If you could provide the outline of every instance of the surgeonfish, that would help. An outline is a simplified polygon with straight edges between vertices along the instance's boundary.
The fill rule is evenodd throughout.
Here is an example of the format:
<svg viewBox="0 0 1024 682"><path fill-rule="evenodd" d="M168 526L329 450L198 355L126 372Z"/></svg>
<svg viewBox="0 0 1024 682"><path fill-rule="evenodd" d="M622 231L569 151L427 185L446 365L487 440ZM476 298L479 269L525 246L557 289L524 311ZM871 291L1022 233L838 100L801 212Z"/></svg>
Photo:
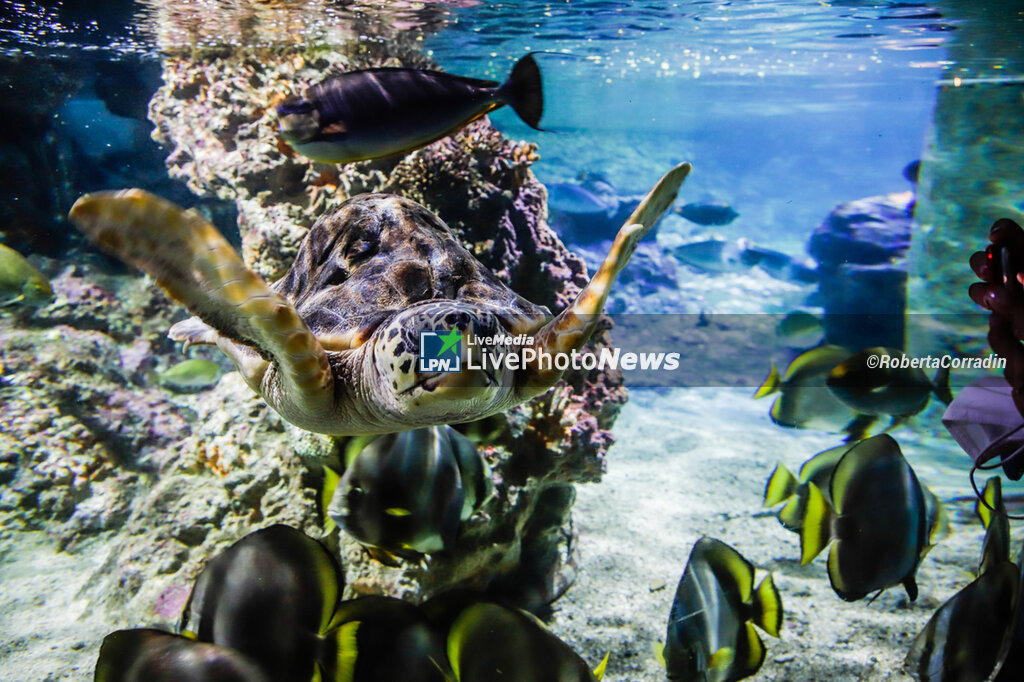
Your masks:
<svg viewBox="0 0 1024 682"><path fill-rule="evenodd" d="M340 603L327 634L324 656L325 680L336 682L377 682L387 680L407 682L447 682L451 677L444 650L444 634L437 632L418 606L398 599L374 595L357 598Z"/></svg>
<svg viewBox="0 0 1024 682"><path fill-rule="evenodd" d="M270 679L276 682L308 682L314 674L321 636L328 630L342 589L341 571L331 556L319 543L296 529L279 524L254 532L240 540L209 562L198 577L182 617L181 629L185 636L241 652L257 663Z"/></svg>
<svg viewBox="0 0 1024 682"><path fill-rule="evenodd" d="M474 120L508 103L526 124L537 129L543 112L543 97L540 71L532 55L528 54L517 61L506 83L462 77L436 71L404 68L377 68L338 74L308 88L302 97L291 96L277 107L282 138L299 153L313 160L331 163L345 163L386 157L415 150L449 135Z"/></svg>
<svg viewBox="0 0 1024 682"><path fill-rule="evenodd" d="M275 678L266 675L254 661L235 650L153 629L117 630L104 638L93 678L95 682L274 682Z"/></svg>
<svg viewBox="0 0 1024 682"><path fill-rule="evenodd" d="M15 304L25 304L33 306L49 305L54 299L54 292L48 279L21 254L5 245L0 244L0 306Z"/></svg>
<svg viewBox="0 0 1024 682"><path fill-rule="evenodd" d="M834 505L830 495L832 474L840 459L855 444L848 443L820 452L804 463L799 472L799 481L781 462L777 464L766 484L764 507L770 507L786 502L778 513L779 522L788 530L800 535L807 510L807 502L809 494L809 483L814 483L830 506ZM922 485L928 530L928 543L922 549L921 559L936 544L950 534L951 529L949 517L943 504L927 486Z"/></svg>
<svg viewBox="0 0 1024 682"><path fill-rule="evenodd" d="M669 680L705 680L712 682L740 680L757 672L765 660L766 651L755 625L774 637L779 637L783 616L781 599L770 574L754 589L755 568L732 547L713 538L703 537L694 545L676 591L670 613L663 655Z"/></svg>
<svg viewBox="0 0 1024 682"><path fill-rule="evenodd" d="M494 682L498 680L542 682L594 682L602 679L608 656L592 672L578 654L551 632L535 617L525 612L508 608L489 602L480 602L467 607L455 619L448 632L446 645L448 660L457 682Z"/></svg>
<svg viewBox="0 0 1024 682"><path fill-rule="evenodd" d="M987 529L978 577L939 608L913 642L905 661L905 670L919 682L961 682L967 680L1006 682L1020 680L1024 671L1024 625L1022 618L1024 603L1024 547L1015 565L1009 558L1009 530L1006 512L1002 501L1000 479L994 476L988 480L977 511Z"/></svg>
<svg viewBox="0 0 1024 682"><path fill-rule="evenodd" d="M848 434L848 440L858 440L865 435L877 419L875 416L859 413L834 395L826 385L826 378L834 367L849 357L852 353L843 347L832 345L822 345L804 352L791 362L783 376L772 363L769 375L755 393L753 398L757 399L779 392L779 396L774 402L769 413L773 422L784 427L822 430Z"/></svg>
<svg viewBox="0 0 1024 682"><path fill-rule="evenodd" d="M844 454L835 467L830 482L831 506L814 482L808 482L808 495L801 533L801 563L807 565L834 539L828 558L828 572L833 589L841 599L853 601L896 584L903 584L911 601L917 598L916 570L929 539L929 532L925 499L922 487L895 440L886 433L858 442Z"/></svg>
<svg viewBox="0 0 1024 682"><path fill-rule="evenodd" d="M947 405L952 401L949 385L949 368L940 368L934 380L930 380L919 367L892 367L906 356L903 351L874 346L854 354L835 366L830 372L826 382L830 390L842 401L858 412L863 414L891 416L896 423L920 412L927 404L932 393ZM872 367L872 357L879 358Z"/></svg>
<svg viewBox="0 0 1024 682"><path fill-rule="evenodd" d="M221 367L215 362L202 358L192 358L175 364L157 375L158 383L162 386L176 392L188 393L201 391L215 385L223 373Z"/></svg>
<svg viewBox="0 0 1024 682"><path fill-rule="evenodd" d="M707 202L703 203L689 203L672 210L689 221L704 226L722 226L733 222L739 215L730 205L719 202Z"/></svg>
<svg viewBox="0 0 1024 682"><path fill-rule="evenodd" d="M425 428L377 437L355 455L338 482L328 509L329 517L364 545L410 559L453 547L461 522L469 518L490 494L492 483L489 469L472 441L448 426Z"/></svg>

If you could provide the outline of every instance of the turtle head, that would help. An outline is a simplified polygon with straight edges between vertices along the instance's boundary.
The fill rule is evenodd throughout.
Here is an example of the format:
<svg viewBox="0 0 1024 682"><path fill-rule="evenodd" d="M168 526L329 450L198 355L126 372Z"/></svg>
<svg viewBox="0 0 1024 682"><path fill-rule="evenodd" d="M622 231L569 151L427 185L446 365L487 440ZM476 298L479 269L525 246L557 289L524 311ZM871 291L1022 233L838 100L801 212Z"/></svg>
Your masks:
<svg viewBox="0 0 1024 682"><path fill-rule="evenodd" d="M414 419L426 423L455 423L484 417L505 406L514 389L514 375L496 358L504 353L504 346L491 346L487 341L506 334L497 315L479 307L449 300L433 300L414 305L400 312L374 332L373 351L366 360L374 364L370 371L376 378L376 385L381 392L381 403L399 414L416 415Z"/></svg>

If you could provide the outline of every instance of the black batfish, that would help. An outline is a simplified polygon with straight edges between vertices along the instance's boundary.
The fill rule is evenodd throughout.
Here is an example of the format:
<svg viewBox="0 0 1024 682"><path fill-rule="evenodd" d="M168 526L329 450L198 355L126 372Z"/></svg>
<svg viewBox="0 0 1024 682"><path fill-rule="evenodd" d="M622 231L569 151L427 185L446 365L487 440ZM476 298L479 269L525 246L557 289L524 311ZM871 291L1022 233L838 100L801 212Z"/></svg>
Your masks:
<svg viewBox="0 0 1024 682"><path fill-rule="evenodd" d="M813 483L820 491L827 504L834 507L831 497L831 478L840 460L855 444L849 443L820 452L802 464L798 480L781 461L777 464L766 485L764 507L770 507L785 502L778 514L779 521L788 530L800 534L807 511L807 505L810 493L808 484ZM943 504L926 486L922 485L928 531L928 543L922 548L921 559L938 542L949 535L951 531L950 520Z"/></svg>
<svg viewBox="0 0 1024 682"><path fill-rule="evenodd" d="M989 479L977 511L987 529L978 578L955 595L938 610L914 640L905 662L905 670L919 682L969 682L987 680L1006 682L1024 680L1024 652L1020 649L1024 640L1024 626L1021 622L1021 563L1024 559L1023 551L1015 564L1009 560L1009 526L998 477Z"/></svg>
<svg viewBox="0 0 1024 682"><path fill-rule="evenodd" d="M506 83L462 77L436 71L402 68L378 68L339 74L307 89L302 98L293 95L277 107L282 137L300 154L317 161L343 163L386 157L414 150L447 136L472 121L506 104L510 105L527 125L537 129L543 112L543 98L540 70L531 54L517 61Z"/></svg>
<svg viewBox="0 0 1024 682"><path fill-rule="evenodd" d="M783 615L780 597L770 574L755 590L754 586L755 568L733 548L713 538L703 537L694 545L672 604L663 656L669 680L704 680L708 682L724 682L743 679L756 673L764 661L767 652L754 624L773 636L779 636Z"/></svg>
<svg viewBox="0 0 1024 682"><path fill-rule="evenodd" d="M461 522L468 519L490 494L492 484L489 469L473 442L448 426L417 429L377 437L353 456L332 494L326 514L364 545L398 556L416 560L419 554L428 554L453 548Z"/></svg>
<svg viewBox="0 0 1024 682"><path fill-rule="evenodd" d="M314 674L321 636L327 631L343 585L340 570L328 552L317 542L296 529L281 524L251 533L209 562L197 579L182 619L182 633L200 641L234 649L256 662L269 678L279 682L308 682Z"/></svg>
<svg viewBox="0 0 1024 682"><path fill-rule="evenodd" d="M342 602L338 607L325 643L325 679L334 682L380 682L384 681L421 682L447 682L451 677L444 650L444 635L435 631L420 608L410 603L395 598L373 595Z"/></svg>
<svg viewBox="0 0 1024 682"><path fill-rule="evenodd" d="M117 630L103 639L94 677L94 682L272 682L275 678L264 674L257 664L240 652L208 643L196 642L185 637L152 629Z"/></svg>
<svg viewBox="0 0 1024 682"><path fill-rule="evenodd" d="M802 565L809 563L835 538L828 559L828 572L833 589L843 600L854 601L878 590L902 583L910 599L915 600L918 592L915 577L916 570L929 539L928 514L922 487L895 440L885 433L860 442L846 452L835 467L830 482L831 506L814 482L807 482L808 494L801 532Z"/></svg>

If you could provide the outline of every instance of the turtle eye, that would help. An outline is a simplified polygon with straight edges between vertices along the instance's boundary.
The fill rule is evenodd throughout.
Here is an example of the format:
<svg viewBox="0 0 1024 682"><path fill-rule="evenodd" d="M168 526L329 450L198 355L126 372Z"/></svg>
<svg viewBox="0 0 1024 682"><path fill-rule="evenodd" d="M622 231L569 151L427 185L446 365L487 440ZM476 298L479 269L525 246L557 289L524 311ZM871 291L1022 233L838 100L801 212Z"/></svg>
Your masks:
<svg viewBox="0 0 1024 682"><path fill-rule="evenodd" d="M369 259L377 253L378 245L376 240L364 238L359 238L347 245L345 249L345 257L348 262L353 265L357 264Z"/></svg>

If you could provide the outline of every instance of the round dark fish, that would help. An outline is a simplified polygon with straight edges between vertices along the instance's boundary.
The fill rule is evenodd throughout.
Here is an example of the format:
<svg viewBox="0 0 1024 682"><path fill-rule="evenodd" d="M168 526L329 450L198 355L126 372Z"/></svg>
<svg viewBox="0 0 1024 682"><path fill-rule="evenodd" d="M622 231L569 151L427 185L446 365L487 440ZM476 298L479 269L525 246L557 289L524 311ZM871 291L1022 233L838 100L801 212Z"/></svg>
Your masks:
<svg viewBox="0 0 1024 682"><path fill-rule="evenodd" d="M329 516L362 544L409 558L453 548L461 520L466 520L489 493L488 483L490 474L474 443L448 426L418 429L377 437L358 453L348 465L335 490L328 511Z"/></svg>
<svg viewBox="0 0 1024 682"><path fill-rule="evenodd" d="M768 376L754 395L756 399L779 392L779 396L770 408L770 416L773 422L784 427L822 430L847 433L850 440L857 440L863 437L876 421L875 416L859 413L834 395L825 384L826 378L834 367L850 356L850 350L834 345L822 345L806 351L793 360L782 376L773 363Z"/></svg>
<svg viewBox="0 0 1024 682"><path fill-rule="evenodd" d="M326 675L322 679L334 682L447 682L450 678L444 651L444 634L437 632L418 606L394 598L373 595L349 600L339 604L330 632L325 641L324 666Z"/></svg>
<svg viewBox="0 0 1024 682"><path fill-rule="evenodd" d="M904 178L913 184L918 184L921 165L921 160L916 160L907 164L904 168L902 172Z"/></svg>
<svg viewBox="0 0 1024 682"><path fill-rule="evenodd" d="M493 603L483 602L469 606L455 619L448 633L447 642L448 659L457 682L493 682L497 680L550 682L594 682L603 676L603 664L593 673L580 656L533 617L524 612L503 607Z"/></svg>
<svg viewBox="0 0 1024 682"><path fill-rule="evenodd" d="M263 673L257 664L238 651L208 643L194 641L185 637L152 629L132 629L113 632L104 638L93 678L95 682L271 682L276 679Z"/></svg>
<svg viewBox="0 0 1024 682"><path fill-rule="evenodd" d="M689 203L674 209L674 211L690 222L706 226L716 226L727 225L734 221L739 215L730 205L716 202L706 203Z"/></svg>
<svg viewBox="0 0 1024 682"><path fill-rule="evenodd" d="M303 97L290 97L277 107L282 137L299 153L316 161L342 163L387 157L417 149L449 135L474 120L506 104L510 105L527 125L537 129L543 112L543 96L540 71L531 54L517 61L506 83L462 77L436 71L401 68L378 68L339 74L308 88Z"/></svg>
<svg viewBox="0 0 1024 682"><path fill-rule="evenodd" d="M182 632L194 634L197 640L233 649L248 656L275 682L308 682L312 677L321 634L327 631L342 588L340 569L327 551L317 542L300 531L283 525L275 525L247 535L209 562L197 579L182 619Z"/></svg>
<svg viewBox="0 0 1024 682"><path fill-rule="evenodd" d="M753 565L731 547L713 538L703 537L694 546L677 588L671 609L663 655L669 680L739 680L754 674L762 665L766 655L762 640L754 628L755 624L773 636L779 636L783 616L781 600L770 574L755 590L754 585L755 571Z"/></svg>
<svg viewBox="0 0 1024 682"><path fill-rule="evenodd" d="M960 591L938 609L914 640L905 661L905 671L920 682L960 682L966 680L987 680L1006 652L1007 639L1014 636L1014 603L1019 600L1018 590L1019 570L1012 562L1004 561L992 567ZM1021 677L996 679L1017 680Z"/></svg>
<svg viewBox="0 0 1024 682"><path fill-rule="evenodd" d="M830 490L834 511L815 484L807 483L809 492L801 534L802 564L808 564L835 538L828 559L828 572L833 589L843 600L854 601L876 591L902 583L911 601L917 598L915 574L922 552L930 539L926 506L922 487L895 440L885 433L860 442L847 451L836 466L830 482Z"/></svg>

